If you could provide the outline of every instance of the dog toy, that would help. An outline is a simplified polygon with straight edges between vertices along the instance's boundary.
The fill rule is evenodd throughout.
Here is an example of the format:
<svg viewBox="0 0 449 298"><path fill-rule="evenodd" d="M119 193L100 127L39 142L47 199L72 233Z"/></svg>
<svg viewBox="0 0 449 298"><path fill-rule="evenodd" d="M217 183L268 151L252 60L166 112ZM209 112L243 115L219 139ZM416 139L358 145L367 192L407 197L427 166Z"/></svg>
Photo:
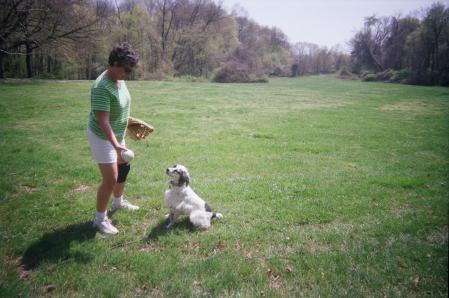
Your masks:
<svg viewBox="0 0 449 298"><path fill-rule="evenodd" d="M127 135L132 139L136 141L142 140L146 138L148 135L154 131L154 127L147 123L142 120L133 117L129 117L128 120Z"/></svg>

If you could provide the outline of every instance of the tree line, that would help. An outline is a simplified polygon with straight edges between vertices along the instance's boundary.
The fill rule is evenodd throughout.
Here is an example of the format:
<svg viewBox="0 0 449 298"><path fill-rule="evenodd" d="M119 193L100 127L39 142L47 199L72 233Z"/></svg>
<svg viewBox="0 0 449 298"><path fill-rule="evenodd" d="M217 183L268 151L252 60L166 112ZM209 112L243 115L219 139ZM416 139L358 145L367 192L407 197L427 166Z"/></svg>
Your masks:
<svg viewBox="0 0 449 298"><path fill-rule="evenodd" d="M116 43L128 41L140 55L141 61L138 68L133 74L133 79L162 79L166 77L179 76L208 77L220 82L265 82L269 76L296 76L333 73L343 69L348 77L361 77L364 81L377 80L419 84L449 85L449 9L440 3L435 3L425 10L421 16L367 17L363 26L349 42L350 54L337 46L329 48L305 42L291 43L283 31L275 27L263 26L250 19L243 9L236 7L230 12L224 9L221 2L208 0L0 0L0 77L67 79L94 79L106 68L109 52Z"/></svg>
<svg viewBox="0 0 449 298"><path fill-rule="evenodd" d="M269 76L292 76L335 72L342 65L349 62L349 56L337 48L328 49L317 45L305 43L291 44L285 34L278 28L263 26L250 19L245 11L238 7L227 13L220 2L209 0L128 0L124 1L88 0L0 0L0 77L74 79L93 79L105 69L109 52L113 45L125 41L129 42L140 55L141 61L133 79L161 79L167 76L177 76L184 75L213 78L217 81L228 82L238 81L242 82L263 81Z"/></svg>
<svg viewBox="0 0 449 298"><path fill-rule="evenodd" d="M421 13L421 17L413 16L400 16L380 17L372 16L365 19L364 27L353 37L350 43L351 47L351 64L353 72L361 75L362 79L367 80L393 81L413 84L436 85L449 85L449 7L437 2L426 9Z"/></svg>

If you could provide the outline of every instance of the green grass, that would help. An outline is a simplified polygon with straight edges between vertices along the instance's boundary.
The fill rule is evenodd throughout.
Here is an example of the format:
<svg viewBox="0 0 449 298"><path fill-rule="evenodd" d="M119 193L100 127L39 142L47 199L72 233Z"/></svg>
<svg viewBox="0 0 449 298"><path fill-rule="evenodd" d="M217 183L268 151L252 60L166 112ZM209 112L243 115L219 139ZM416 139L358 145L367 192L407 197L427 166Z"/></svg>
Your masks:
<svg viewBox="0 0 449 298"><path fill-rule="evenodd" d="M142 207L135 213L116 212L112 217L120 232L116 237L103 237L89 226L94 213L96 188L100 180L99 171L91 158L85 131L90 104L90 81L65 81L7 82L0 85L0 296L122 296L309 296L337 297L431 296L448 297L448 183L449 89L339 80L327 75L295 79L273 79L267 84L215 84L204 82L127 82L132 96L132 115L153 124L157 131L145 142L126 141L136 153L126 193L129 199ZM186 164L192 175L192 187L215 209L225 215L206 232L195 231L185 220L167 233L162 226L164 215L163 194L168 184L163 169L175 163ZM32 268L26 278L19 278L21 259ZM75 190L82 185L93 186L85 191Z"/></svg>

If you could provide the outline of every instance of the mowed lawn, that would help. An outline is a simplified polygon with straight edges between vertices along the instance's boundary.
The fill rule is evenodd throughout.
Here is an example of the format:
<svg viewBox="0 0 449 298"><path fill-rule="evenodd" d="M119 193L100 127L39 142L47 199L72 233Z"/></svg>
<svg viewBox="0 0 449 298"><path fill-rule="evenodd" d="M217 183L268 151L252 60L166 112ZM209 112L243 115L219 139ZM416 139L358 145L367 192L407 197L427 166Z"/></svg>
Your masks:
<svg viewBox="0 0 449 298"><path fill-rule="evenodd" d="M100 179L99 171L91 158L85 131L90 105L90 81L14 81L0 84L0 297L53 295L57 297L222 296L390 297L395 296L411 297L424 296L448 297L448 260L449 88L427 87L339 80L331 76L272 79L268 84L217 84L205 82L172 81L158 82L131 81L127 83L132 97L132 115L153 124L157 131L142 143L127 139L127 145L136 152L126 193L129 199L142 207L135 213L119 211L111 216L121 233L105 238L91 227L95 206L96 189ZM168 185L164 170L176 163L185 164L191 172L193 189L225 217L204 232L194 230L186 219L167 232L163 227L165 210L163 194Z"/></svg>

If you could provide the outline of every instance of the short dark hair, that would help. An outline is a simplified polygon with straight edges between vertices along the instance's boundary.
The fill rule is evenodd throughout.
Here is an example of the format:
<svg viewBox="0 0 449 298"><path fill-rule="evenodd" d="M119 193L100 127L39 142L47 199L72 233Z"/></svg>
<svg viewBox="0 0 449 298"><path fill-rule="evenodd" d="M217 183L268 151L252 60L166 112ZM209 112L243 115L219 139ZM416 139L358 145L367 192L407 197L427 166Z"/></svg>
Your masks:
<svg viewBox="0 0 449 298"><path fill-rule="evenodd" d="M139 56L137 54L133 49L129 43L125 42L124 42L115 46L110 53L108 61L110 67L111 66L118 66L122 67L124 66L135 67L137 64L139 60Z"/></svg>

